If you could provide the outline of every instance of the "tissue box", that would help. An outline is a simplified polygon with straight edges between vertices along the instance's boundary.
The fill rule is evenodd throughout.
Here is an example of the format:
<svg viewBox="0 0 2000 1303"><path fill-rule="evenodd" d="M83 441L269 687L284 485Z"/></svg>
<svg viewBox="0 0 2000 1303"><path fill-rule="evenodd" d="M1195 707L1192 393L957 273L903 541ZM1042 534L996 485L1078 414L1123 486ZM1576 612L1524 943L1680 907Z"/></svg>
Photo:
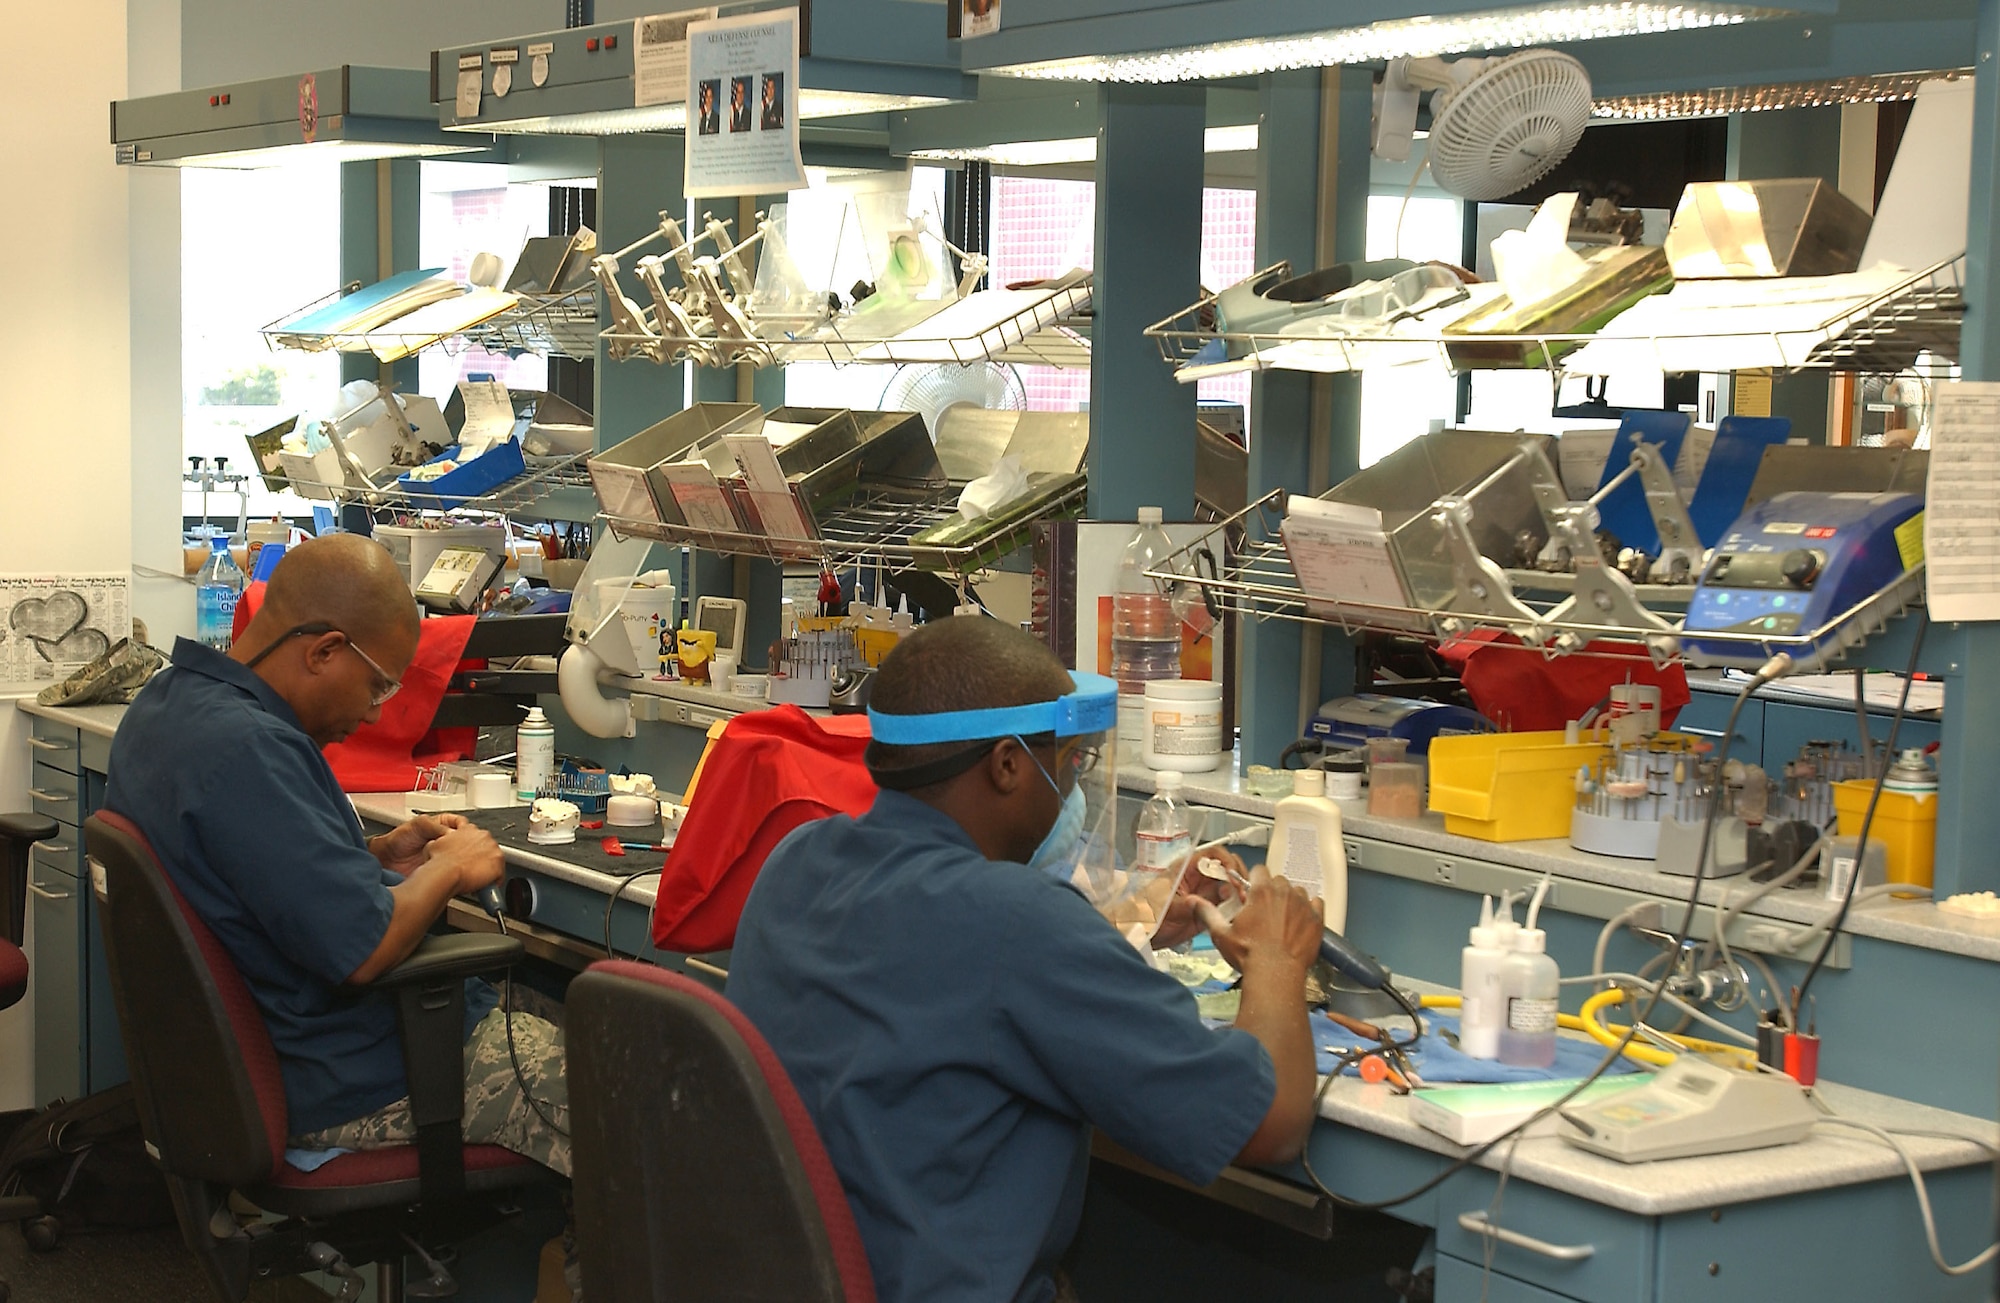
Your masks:
<svg viewBox="0 0 2000 1303"><path fill-rule="evenodd" d="M435 479L428 481L413 480L406 474L398 479L398 486L407 494L412 505L420 508L447 509L463 505L468 500L489 493L525 473L525 460L518 440L510 439L474 459ZM433 462L447 460L457 456L455 444Z"/></svg>
<svg viewBox="0 0 2000 1303"><path fill-rule="evenodd" d="M1582 341L1504 339L1475 343L1478 335L1589 335L1647 296L1671 288L1674 279L1664 249L1650 246L1622 246L1598 250L1586 257L1586 273L1570 286L1536 303L1518 307L1504 294L1443 328L1450 364L1456 369L1540 368L1580 346Z"/></svg>

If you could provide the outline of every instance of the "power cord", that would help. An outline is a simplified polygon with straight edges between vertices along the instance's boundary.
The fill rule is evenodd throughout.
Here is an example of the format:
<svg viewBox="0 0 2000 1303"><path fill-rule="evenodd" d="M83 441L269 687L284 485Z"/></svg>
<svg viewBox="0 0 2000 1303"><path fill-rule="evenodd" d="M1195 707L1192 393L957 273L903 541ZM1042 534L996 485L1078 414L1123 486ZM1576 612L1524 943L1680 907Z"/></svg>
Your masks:
<svg viewBox="0 0 2000 1303"><path fill-rule="evenodd" d="M1929 625L1928 612L1920 610L1897 707L1891 719L1883 756L1858 837L1853 870L1825 938L1798 986L1794 1004L1795 1011L1804 1007L1807 994L1839 936L1859 887L1872 826L1891 763L1896 754L1896 744L1907 709L1912 685Z"/></svg>
<svg viewBox="0 0 2000 1303"><path fill-rule="evenodd" d="M1662 998L1671 975L1670 965L1652 987L1645 1008L1634 1010L1633 1019L1618 1042L1610 1047L1598 1065L1560 1098L1505 1131L1468 1151L1414 1188L1392 1198L1368 1201L1352 1200L1329 1189L1302 1158L1302 1166L1317 1191L1336 1206L1349 1211L1380 1211L1399 1206L1436 1189L1452 1176L1474 1164L1501 1143L1516 1139L1545 1117L1555 1114L1595 1083L1622 1056ZM1687 941L1700 906L1700 890L1707 877L1709 849L1721 802L1710 802L1684 916L1670 953L1678 953ZM1740 690L1730 712L1717 757L1718 773L1725 765L1742 709L1758 688L1793 668L1792 658L1782 653L1768 660ZM1320 1086L1315 1098L1314 1115L1318 1116L1331 1080L1346 1064L1337 1061L1334 1072Z"/></svg>
<svg viewBox="0 0 2000 1303"><path fill-rule="evenodd" d="M1950 1276L1965 1276L1991 1263L2000 1252L2000 1243L1989 1243L1982 1251L1966 1262L1954 1265L1946 1261L1939 1242L1934 1212L1921 1168L1905 1146L1888 1131L1872 1124L1838 1116L1822 1101L1816 1100L1824 1114L1821 1123L1847 1127L1870 1135L1889 1147L1902 1162L1909 1176L1918 1202L1929 1252L1937 1269ZM1958 1135L1960 1139L1992 1149L1990 1143ZM1913 1132L1909 1134L1946 1134Z"/></svg>
<svg viewBox="0 0 2000 1303"><path fill-rule="evenodd" d="M609 959L620 958L613 944L612 927L615 907L627 887L638 878L663 873L663 868L648 868L634 871L621 877L607 902L603 918L604 948ZM635 951L633 958L639 958Z"/></svg>
<svg viewBox="0 0 2000 1303"><path fill-rule="evenodd" d="M570 1133L553 1119L527 1084L518 1056L512 1022L514 1014L513 1003L514 980L510 969L504 980L502 1011L510 1064L522 1096L545 1125L556 1134L567 1139ZM494 919L502 937L510 935L496 889L490 887L481 892L481 900Z"/></svg>

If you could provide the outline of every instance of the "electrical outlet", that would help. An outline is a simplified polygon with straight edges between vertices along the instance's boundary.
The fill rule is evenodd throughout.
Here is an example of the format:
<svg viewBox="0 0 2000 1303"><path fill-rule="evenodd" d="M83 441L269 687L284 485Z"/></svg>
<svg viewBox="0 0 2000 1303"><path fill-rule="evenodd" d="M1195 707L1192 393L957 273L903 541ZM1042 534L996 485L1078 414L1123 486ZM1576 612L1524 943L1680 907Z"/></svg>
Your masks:
<svg viewBox="0 0 2000 1303"><path fill-rule="evenodd" d="M1363 852L1360 842L1344 839L1343 843L1346 860L1349 868L1360 867L1363 863Z"/></svg>
<svg viewBox="0 0 2000 1303"><path fill-rule="evenodd" d="M1456 868L1455 861L1447 859L1440 859L1434 862L1435 880L1444 884L1453 884L1456 879Z"/></svg>
<svg viewBox="0 0 2000 1303"><path fill-rule="evenodd" d="M1788 926L1770 923L1753 923L1744 927L1740 941L1733 943L1739 948L1775 955L1787 955L1791 953L1790 944L1796 931Z"/></svg>

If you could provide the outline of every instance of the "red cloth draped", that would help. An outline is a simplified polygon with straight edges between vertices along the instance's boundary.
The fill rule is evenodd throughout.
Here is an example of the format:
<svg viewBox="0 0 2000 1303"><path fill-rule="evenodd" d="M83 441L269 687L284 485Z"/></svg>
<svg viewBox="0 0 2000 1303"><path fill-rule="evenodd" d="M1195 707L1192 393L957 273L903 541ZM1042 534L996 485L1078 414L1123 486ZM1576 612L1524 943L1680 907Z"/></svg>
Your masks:
<svg viewBox="0 0 2000 1303"><path fill-rule="evenodd" d="M1583 652L1551 658L1498 630L1479 630L1441 645L1440 652L1447 662L1458 667L1466 689L1480 713L1509 731L1559 730L1604 699L1612 686L1627 682L1656 685L1661 689L1661 725L1668 728L1691 698L1684 669L1678 665L1657 669L1641 645L1606 640L1589 644Z"/></svg>
<svg viewBox="0 0 2000 1303"><path fill-rule="evenodd" d="M412 790L419 769L472 756L477 742L477 728L434 729L430 726L453 675L461 669L483 668L484 661L464 661L463 652L476 620L471 616L426 617L421 623L418 650L401 680L402 687L384 706L377 722L364 725L344 741L322 749L344 792L388 792ZM236 607L233 636L239 638L261 602L265 585L257 582L245 589Z"/></svg>
<svg viewBox="0 0 2000 1303"><path fill-rule="evenodd" d="M873 804L877 790L862 761L869 735L866 715L813 718L793 705L739 715L729 722L704 759L689 808L659 883L652 921L652 940L662 949L694 954L731 947L745 900L765 860L783 837L802 824L837 813L860 815Z"/></svg>

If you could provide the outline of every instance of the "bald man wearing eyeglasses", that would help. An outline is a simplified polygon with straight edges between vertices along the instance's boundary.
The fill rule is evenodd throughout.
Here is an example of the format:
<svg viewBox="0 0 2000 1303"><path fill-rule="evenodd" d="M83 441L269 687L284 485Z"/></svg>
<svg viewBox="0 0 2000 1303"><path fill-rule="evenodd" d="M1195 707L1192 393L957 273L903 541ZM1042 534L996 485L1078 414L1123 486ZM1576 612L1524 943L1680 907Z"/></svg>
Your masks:
<svg viewBox="0 0 2000 1303"><path fill-rule="evenodd" d="M474 894L502 877L502 853L491 835L455 814L420 817L370 840L320 750L378 719L417 650L420 618L405 579L385 548L361 535L333 534L289 551L269 579L262 605L228 653L180 638L171 662L130 705L113 740L105 805L137 823L182 894L231 956L263 1014L280 1060L293 1142L300 1148L364 1148L405 1142L413 1137L393 996L361 989L412 953L454 895ZM465 1134L468 1141L501 1144L568 1175L567 1102L559 1031L529 1015L512 1015L514 1055L493 988L475 980L467 990Z"/></svg>

